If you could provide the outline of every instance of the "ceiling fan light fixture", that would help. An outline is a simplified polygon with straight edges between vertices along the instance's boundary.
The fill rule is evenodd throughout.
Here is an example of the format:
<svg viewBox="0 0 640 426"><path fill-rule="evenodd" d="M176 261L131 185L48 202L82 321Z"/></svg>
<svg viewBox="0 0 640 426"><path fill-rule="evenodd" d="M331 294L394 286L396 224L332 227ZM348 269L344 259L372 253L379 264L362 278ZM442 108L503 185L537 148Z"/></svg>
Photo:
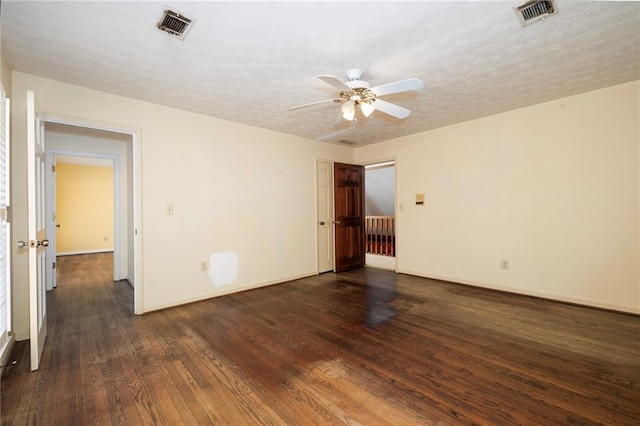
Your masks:
<svg viewBox="0 0 640 426"><path fill-rule="evenodd" d="M368 118L373 112L375 109L375 107L368 102L363 102L361 103L360 104L360 108L364 116Z"/></svg>
<svg viewBox="0 0 640 426"><path fill-rule="evenodd" d="M342 105L341 110L343 119L350 121L353 121L355 118L355 110L356 102L353 100L348 100Z"/></svg>
<svg viewBox="0 0 640 426"><path fill-rule="evenodd" d="M383 100L378 97L392 94L418 90L423 88L423 82L416 78L407 79L371 87L368 82L361 80L363 73L361 69L352 69L346 74L350 81L344 82L332 75L319 75L319 79L338 90L338 97L331 99L290 107L289 110L296 109L327 102L341 103L341 118L348 121L358 121L368 117L376 110L399 119L403 119L409 116L410 110Z"/></svg>

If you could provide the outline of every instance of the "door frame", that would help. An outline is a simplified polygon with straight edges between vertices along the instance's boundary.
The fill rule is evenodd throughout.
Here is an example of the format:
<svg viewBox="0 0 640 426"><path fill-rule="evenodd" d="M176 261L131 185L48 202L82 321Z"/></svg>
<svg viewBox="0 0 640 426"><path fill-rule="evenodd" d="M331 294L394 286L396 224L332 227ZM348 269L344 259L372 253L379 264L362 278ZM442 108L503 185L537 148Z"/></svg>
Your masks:
<svg viewBox="0 0 640 426"><path fill-rule="evenodd" d="M398 213L403 210L404 205L400 201L398 196L399 192L398 179L398 162L397 157L390 157L379 160L363 162L365 169L365 181L366 179L366 167L380 164L393 162L394 174L394 210L395 246L394 251L395 255L394 268L394 272L398 272L399 247L398 240L398 231L400 224L400 217ZM366 210L366 191L365 193L365 212Z"/></svg>
<svg viewBox="0 0 640 426"><path fill-rule="evenodd" d="M46 149L46 160L45 164L46 174L46 185L49 190L46 194L47 236L49 235L50 244L47 250L47 266L52 265L56 260L57 255L56 246L56 230L53 218L57 197L53 167L55 164L54 160L57 155L63 155L87 158L97 158L113 161L113 194L114 216L113 225L114 229L113 242L114 247L113 254L113 267L114 281L125 279L122 275L120 258L121 250L121 242L120 233L121 229L120 218L120 157L116 155L80 151L76 151L53 148L51 149ZM55 280L52 275L51 278L47 278L47 290L52 289L51 283L55 284ZM47 267L48 273L55 275L52 268Z"/></svg>
<svg viewBox="0 0 640 426"><path fill-rule="evenodd" d="M320 201L320 197L318 177L318 172L320 163L325 163L329 165L330 175L329 196L331 204L331 215L330 219L331 223L331 237L328 243L333 247L331 247L333 258L332 267L331 271L335 271L335 228L333 224L335 217L334 204L335 198L333 186L334 172L333 174L334 161L321 159L316 159L315 168L315 179L316 201L315 205L316 223L315 241L316 253L316 273L320 275L320 254L323 249L320 245L320 239L319 235L320 231L318 227L322 218L319 217L318 212Z"/></svg>
<svg viewBox="0 0 640 426"><path fill-rule="evenodd" d="M142 202L141 198L142 190L142 177L141 172L142 168L141 149L141 129L110 123L99 122L82 118L73 118L51 114L44 114L43 118L45 122L67 125L124 134L131 136L132 152L131 165L133 170L132 175L133 182L131 182L133 204L129 208L133 210L133 245L134 267L133 275L134 301L134 314L139 315L144 313L143 297L144 293L143 260L142 231L143 231L142 220Z"/></svg>
<svg viewBox="0 0 640 426"><path fill-rule="evenodd" d="M386 157L376 160L360 162L354 162L353 164L361 165L364 167L368 165L394 161L394 173L395 207L395 227L396 231L395 240L396 244L395 249L395 267L394 272L398 273L398 268L400 252L398 241L399 241L399 231L401 219L399 213L399 212L404 210L403 205L400 201L399 195L399 180L398 176L399 162L397 157L393 156L394 157ZM316 273L319 273L318 263L319 245L317 227L318 220L317 213L318 198L319 196L317 189L318 185L317 178L317 166L318 162L328 162L333 166L336 162L337 161L318 158L316 160L316 177L315 181L316 201L316 229L315 235L316 257ZM333 237L334 251L334 273L335 271L335 225L334 227ZM335 195L332 186L331 193L334 204L335 202ZM333 167L331 169L331 177L333 182L334 178Z"/></svg>

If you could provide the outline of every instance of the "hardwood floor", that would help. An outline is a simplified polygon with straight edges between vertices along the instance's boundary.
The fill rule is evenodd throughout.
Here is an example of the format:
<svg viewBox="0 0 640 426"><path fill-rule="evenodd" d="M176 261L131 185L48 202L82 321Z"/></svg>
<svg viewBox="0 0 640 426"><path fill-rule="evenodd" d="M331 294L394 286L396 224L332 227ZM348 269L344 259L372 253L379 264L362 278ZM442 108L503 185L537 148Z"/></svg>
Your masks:
<svg viewBox="0 0 640 426"><path fill-rule="evenodd" d="M364 425L465 424L583 424L638 425L640 421L640 317L407 276L369 268L338 274L331 273L134 317L132 288L125 282L112 282L111 258L100 254L65 258L60 270L59 287L48 294L49 334L39 372L29 373L28 344L20 341L13 353L18 365L8 368L2 380L2 425L175 424L360 424Z"/></svg>

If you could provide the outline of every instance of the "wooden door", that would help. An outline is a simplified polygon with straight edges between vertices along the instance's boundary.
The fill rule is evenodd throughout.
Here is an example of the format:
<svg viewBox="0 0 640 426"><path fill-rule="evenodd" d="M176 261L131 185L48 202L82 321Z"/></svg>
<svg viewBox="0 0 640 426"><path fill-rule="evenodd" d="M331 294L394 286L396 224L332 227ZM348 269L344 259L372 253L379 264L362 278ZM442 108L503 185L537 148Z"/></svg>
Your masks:
<svg viewBox="0 0 640 426"><path fill-rule="evenodd" d="M27 91L27 151L28 211L28 241L19 241L19 248L29 249L29 294L31 371L38 369L41 356L47 334L45 271L46 264L45 249L49 244L45 237L45 201L44 192L45 172L44 149L44 123L36 112L35 92Z"/></svg>
<svg viewBox="0 0 640 426"><path fill-rule="evenodd" d="M335 241L335 272L340 272L365 266L364 223L365 219L364 204L364 166L336 163L334 167Z"/></svg>

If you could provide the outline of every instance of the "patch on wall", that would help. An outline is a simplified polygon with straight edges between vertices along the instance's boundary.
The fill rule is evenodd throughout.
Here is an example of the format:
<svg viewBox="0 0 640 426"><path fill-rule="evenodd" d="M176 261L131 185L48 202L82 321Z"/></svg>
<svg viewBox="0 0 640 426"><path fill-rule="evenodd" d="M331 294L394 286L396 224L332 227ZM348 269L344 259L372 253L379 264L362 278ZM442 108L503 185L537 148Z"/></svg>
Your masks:
<svg viewBox="0 0 640 426"><path fill-rule="evenodd" d="M227 285L234 284L238 281L239 269L239 258L237 253L227 252L223 252L221 253L215 253L211 255L209 264L210 266L209 275L215 287L221 287Z"/></svg>

